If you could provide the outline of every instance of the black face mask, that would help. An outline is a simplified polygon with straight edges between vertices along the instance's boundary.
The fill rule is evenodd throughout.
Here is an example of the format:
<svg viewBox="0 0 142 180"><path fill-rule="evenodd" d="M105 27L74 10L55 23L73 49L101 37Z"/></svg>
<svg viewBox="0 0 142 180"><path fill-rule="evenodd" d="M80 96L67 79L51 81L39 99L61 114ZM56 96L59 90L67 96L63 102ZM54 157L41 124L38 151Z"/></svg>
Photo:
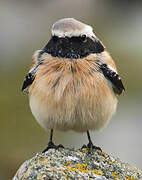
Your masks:
<svg viewBox="0 0 142 180"><path fill-rule="evenodd" d="M50 54L54 57L65 58L74 59L83 58L89 55L89 54L96 53L100 53L104 51L104 48L102 44L99 40L94 39L94 40L88 37L85 36L87 35L82 35L84 36L74 37L62 37L60 38L56 36L53 36L43 50L45 52Z"/></svg>

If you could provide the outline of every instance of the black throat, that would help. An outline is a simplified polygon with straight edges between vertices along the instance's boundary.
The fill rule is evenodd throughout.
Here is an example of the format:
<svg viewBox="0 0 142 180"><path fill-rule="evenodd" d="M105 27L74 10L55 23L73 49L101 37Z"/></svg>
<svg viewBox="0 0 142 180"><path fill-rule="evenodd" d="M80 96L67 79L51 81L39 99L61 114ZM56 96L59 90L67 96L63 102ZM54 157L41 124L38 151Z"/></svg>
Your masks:
<svg viewBox="0 0 142 180"><path fill-rule="evenodd" d="M100 53L104 51L104 48L101 42L96 40L93 41L92 39L83 35L84 36L74 37L62 37L60 38L56 36L53 36L43 50L43 51L52 55L53 57L66 58L74 59L83 58L89 55L89 54L96 53Z"/></svg>

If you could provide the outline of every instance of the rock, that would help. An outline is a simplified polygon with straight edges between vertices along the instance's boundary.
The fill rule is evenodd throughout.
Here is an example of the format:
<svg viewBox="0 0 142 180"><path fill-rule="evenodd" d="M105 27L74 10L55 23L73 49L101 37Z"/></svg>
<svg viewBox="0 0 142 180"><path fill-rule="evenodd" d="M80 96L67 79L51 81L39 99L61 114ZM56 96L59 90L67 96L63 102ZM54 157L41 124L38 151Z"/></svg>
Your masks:
<svg viewBox="0 0 142 180"><path fill-rule="evenodd" d="M121 162L119 159L107 154L103 151L97 150L93 150L88 152L88 149L86 148L81 149L77 150L71 149L66 149L68 148L62 149L60 148L59 150L51 149L44 153L38 153L32 158L23 163L17 172L13 179L14 180L67 180L65 179L71 180L75 179L80 180L89 180L87 179L102 180L110 179L117 180L135 180L139 179L140 180L142 177L142 171L141 171L130 165L126 163Z"/></svg>

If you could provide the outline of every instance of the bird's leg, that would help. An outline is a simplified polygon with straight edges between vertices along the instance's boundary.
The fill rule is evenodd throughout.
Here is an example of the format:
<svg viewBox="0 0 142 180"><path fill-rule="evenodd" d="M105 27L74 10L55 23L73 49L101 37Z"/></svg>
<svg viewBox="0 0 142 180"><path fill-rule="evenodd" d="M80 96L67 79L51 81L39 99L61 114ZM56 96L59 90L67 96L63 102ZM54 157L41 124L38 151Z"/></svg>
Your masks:
<svg viewBox="0 0 142 180"><path fill-rule="evenodd" d="M54 144L52 138L53 140L53 129L51 129L50 133L50 137L48 145L44 151L43 149L43 152L41 153L43 153L49 150L50 149L55 149L64 148L63 145L60 144L57 146Z"/></svg>
<svg viewBox="0 0 142 180"><path fill-rule="evenodd" d="M49 150L49 149L53 149L51 148L56 149L58 147L56 146L55 145L52 140L53 138L53 129L51 129L50 133L50 137L48 145L46 148L47 149L45 149L41 152L43 153Z"/></svg>
<svg viewBox="0 0 142 180"><path fill-rule="evenodd" d="M89 149L93 149L93 145L90 135L89 131L87 131L87 135L89 143L88 142L87 146Z"/></svg>
<svg viewBox="0 0 142 180"><path fill-rule="evenodd" d="M102 151L100 147L94 146L91 139L89 131L87 131L87 135L89 142L87 145L88 149L90 150L94 149Z"/></svg>
<svg viewBox="0 0 142 180"><path fill-rule="evenodd" d="M55 146L53 142L53 129L51 129L50 134L50 139L49 140L48 147L54 148Z"/></svg>
<svg viewBox="0 0 142 180"><path fill-rule="evenodd" d="M82 149L85 148L93 149L91 148L93 145L90 135L88 130L87 132L87 135L89 142L86 146L85 143L82 147Z"/></svg>

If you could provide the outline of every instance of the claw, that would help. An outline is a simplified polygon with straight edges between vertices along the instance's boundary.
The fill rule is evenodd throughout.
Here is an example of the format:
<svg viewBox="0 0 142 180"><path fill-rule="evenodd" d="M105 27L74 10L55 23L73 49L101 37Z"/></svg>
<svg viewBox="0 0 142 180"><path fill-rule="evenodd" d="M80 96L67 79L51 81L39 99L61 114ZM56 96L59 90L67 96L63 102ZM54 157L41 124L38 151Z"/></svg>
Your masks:
<svg viewBox="0 0 142 180"><path fill-rule="evenodd" d="M51 140L48 144L48 146L41 152L44 153L50 149L56 149L57 147Z"/></svg>
<svg viewBox="0 0 142 180"><path fill-rule="evenodd" d="M65 147L61 144L60 143L57 147L51 140L48 144L49 145L45 148L47 149L45 149L41 152L44 153L50 149L54 149L57 150L61 148L63 148Z"/></svg>
<svg viewBox="0 0 142 180"><path fill-rule="evenodd" d="M60 143L57 147L56 145L56 149L64 148L65 147L61 144Z"/></svg>
<svg viewBox="0 0 142 180"><path fill-rule="evenodd" d="M102 149L101 148L94 145L92 144L94 143L89 142L87 146L90 151L93 150L98 150L102 152Z"/></svg>
<svg viewBox="0 0 142 180"><path fill-rule="evenodd" d="M81 147L81 149L88 148L85 144Z"/></svg>

